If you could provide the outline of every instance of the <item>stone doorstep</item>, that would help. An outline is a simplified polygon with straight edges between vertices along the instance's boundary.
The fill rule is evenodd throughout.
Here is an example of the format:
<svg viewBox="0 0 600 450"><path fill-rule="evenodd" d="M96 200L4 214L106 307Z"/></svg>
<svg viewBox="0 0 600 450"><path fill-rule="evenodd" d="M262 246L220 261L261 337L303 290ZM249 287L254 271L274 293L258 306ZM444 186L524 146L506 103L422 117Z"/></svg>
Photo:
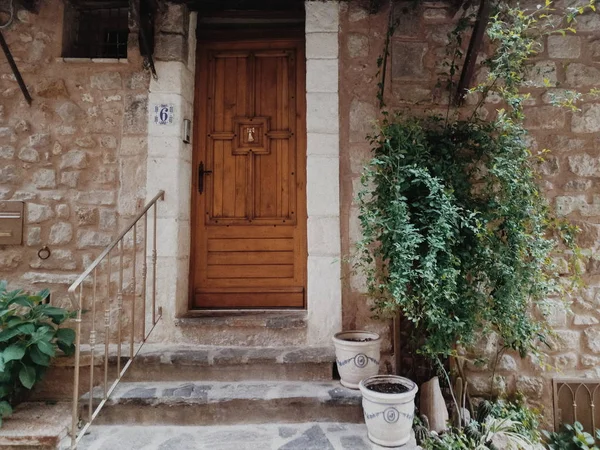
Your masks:
<svg viewBox="0 0 600 450"><path fill-rule="evenodd" d="M370 442L367 437L366 426L362 424L338 423L324 423L306 422L308 423L290 424L274 423L263 425L247 425L190 427L166 426L147 427L141 426L94 426L82 440L78 448L82 450L133 450L152 449L243 450L393 450L393 448L379 446ZM397 450L420 450L413 438L410 442L401 447L396 447Z"/></svg>
<svg viewBox="0 0 600 450"><path fill-rule="evenodd" d="M0 448L5 449L35 448L40 449L55 449L68 434L71 423L71 403L61 403L51 404L31 402L22 404L17 407L11 417L5 419L0 430Z"/></svg>
<svg viewBox="0 0 600 450"><path fill-rule="evenodd" d="M170 382L136 383L123 382L117 386L97 420L104 424L120 424L155 425L165 424L182 425L205 425L228 424L320 421L327 422L332 421L358 423L363 421L360 392L342 387L338 382L275 381L271 382ZM96 388L92 394L98 403L102 398L103 392L101 388ZM87 394L82 397L81 405L84 410L89 399Z"/></svg>
<svg viewBox="0 0 600 450"><path fill-rule="evenodd" d="M276 311L267 310L258 312L240 311L191 311L184 317L175 320L175 325L182 327L193 327L197 326L202 327L251 328L278 329L288 330L291 329L303 329L307 327L307 312L303 310L301 311Z"/></svg>

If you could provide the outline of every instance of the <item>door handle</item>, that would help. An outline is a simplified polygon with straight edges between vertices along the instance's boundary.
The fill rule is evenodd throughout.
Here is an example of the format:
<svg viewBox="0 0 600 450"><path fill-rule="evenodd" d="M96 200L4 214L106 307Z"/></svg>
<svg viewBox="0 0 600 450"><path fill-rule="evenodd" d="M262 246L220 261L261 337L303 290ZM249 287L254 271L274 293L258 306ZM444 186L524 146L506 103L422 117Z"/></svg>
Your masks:
<svg viewBox="0 0 600 450"><path fill-rule="evenodd" d="M198 191L201 195L202 194L204 190L204 176L208 174L212 174L212 170L206 170L205 171L203 162L201 161L198 167Z"/></svg>

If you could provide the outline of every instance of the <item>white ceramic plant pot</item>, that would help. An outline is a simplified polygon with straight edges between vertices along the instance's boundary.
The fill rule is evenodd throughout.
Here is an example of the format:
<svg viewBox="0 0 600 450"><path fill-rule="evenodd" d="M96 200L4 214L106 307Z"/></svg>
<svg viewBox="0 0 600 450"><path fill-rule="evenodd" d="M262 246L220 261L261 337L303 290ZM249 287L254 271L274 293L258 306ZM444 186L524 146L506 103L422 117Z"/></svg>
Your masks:
<svg viewBox="0 0 600 450"><path fill-rule="evenodd" d="M407 378L393 375L379 375L362 380L359 385L363 398L362 402L365 421L367 426L368 436L371 441L381 446L392 447L402 446L408 442L411 436L415 407L414 401L418 388L416 384ZM382 383L389 383L400 384L408 388L407 392L394 394L375 392L368 387Z"/></svg>
<svg viewBox="0 0 600 450"><path fill-rule="evenodd" d="M365 331L344 331L336 334L333 338L335 348L337 368L340 375L342 385L352 389L358 389L358 385L361 380L378 374L379 368L381 337L376 333ZM365 342L360 342L361 339L371 339Z"/></svg>

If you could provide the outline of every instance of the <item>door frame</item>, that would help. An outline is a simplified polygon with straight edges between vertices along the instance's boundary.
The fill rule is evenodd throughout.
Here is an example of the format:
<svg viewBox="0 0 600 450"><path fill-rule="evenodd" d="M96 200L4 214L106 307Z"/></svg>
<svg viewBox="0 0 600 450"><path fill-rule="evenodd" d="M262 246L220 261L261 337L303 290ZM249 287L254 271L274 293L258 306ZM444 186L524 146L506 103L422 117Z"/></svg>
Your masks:
<svg viewBox="0 0 600 450"><path fill-rule="evenodd" d="M307 239L308 243L307 276L307 324L306 345L330 345L332 334L341 329L342 320L341 250L340 227L340 182L339 175L340 153L340 129L338 83L339 77L339 33L340 3L336 0L305 2L305 29L307 68L306 120L307 124ZM183 60L169 61L156 61L157 79L151 78L148 101L146 184L146 194L149 199L160 189L165 190L165 198L158 213L158 256L159 272L157 300L163 309L163 324L155 332L156 339L172 343L189 343L178 322L178 318L189 316L188 303L189 288L191 187L193 176L191 162L191 145L183 141L184 119L193 120L196 30L197 13L191 13L188 37L189 51ZM154 123L153 105L172 103L177 111L172 126L166 127ZM348 215L346 211L344 229L348 231ZM345 117L343 127L346 134L348 125Z"/></svg>
<svg viewBox="0 0 600 450"><path fill-rule="evenodd" d="M200 66L204 63L200 56L204 47L211 44L226 44L230 42L238 47L251 46L259 42L272 42L274 50L281 47L277 42L294 40L300 44L299 56L305 56L305 43L304 30L300 28L267 28L238 31L234 33L215 30L197 34L194 100L194 116L193 133L195 137L192 147L192 166L194 175L203 154L207 160L206 153L202 151L202 147L207 145L208 121L206 103L209 88L208 69ZM306 61L304 61L304 71L297 71L296 83L297 89L296 112L303 112L296 122L296 149L298 161L297 172L297 187L299 195L306 195L306 134ZM206 201L197 201L198 176L192 176L191 191L191 207L190 224L191 228L188 300L188 313L196 313L204 311L213 312L220 309L194 307L195 282L194 277L198 255L195 255L195 240L202 231L200 216L204 211L197 212ZM300 202L301 207L297 209L296 221L305 237L301 240L302 248L295 250L295 257L304 260L304 304L302 308L295 307L255 308L223 308L222 311L235 312L246 311L254 313L258 310L307 310L307 260L307 215L305 202ZM205 115L198 120L198 115ZM304 225L299 225L303 221Z"/></svg>

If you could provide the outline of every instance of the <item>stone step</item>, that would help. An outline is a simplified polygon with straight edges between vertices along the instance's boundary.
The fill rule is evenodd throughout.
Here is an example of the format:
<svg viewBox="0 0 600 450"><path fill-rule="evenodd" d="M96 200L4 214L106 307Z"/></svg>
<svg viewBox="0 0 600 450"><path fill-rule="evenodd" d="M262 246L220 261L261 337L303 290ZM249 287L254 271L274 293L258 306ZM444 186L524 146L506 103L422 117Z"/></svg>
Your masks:
<svg viewBox="0 0 600 450"><path fill-rule="evenodd" d="M100 424L173 425L258 424L264 423L320 421L327 422L332 421L358 423L363 421L360 392L342 387L338 382L268 381L239 382L124 382L118 385L96 420ZM101 400L102 392L98 387L94 391L95 405ZM90 400L86 394L82 399L83 413L86 417L85 405Z"/></svg>
<svg viewBox="0 0 600 450"><path fill-rule="evenodd" d="M214 450L364 450L385 449L368 441L365 425L346 423L310 423L287 424L275 423L265 425L201 426L182 427L178 426L158 426L154 427L136 426L95 426L90 429L90 433L84 437L77 448L81 450ZM400 450L418 450L414 440L396 449Z"/></svg>
<svg viewBox="0 0 600 450"><path fill-rule="evenodd" d="M327 347L247 347L150 344L145 344L128 370L124 381L208 381L278 380L323 381L332 380L335 357L333 348ZM73 357L60 357L55 360L43 379L34 389L32 400L39 401L69 401L73 394ZM90 366L89 349L83 345L81 360L83 364L80 373L82 395L89 384ZM103 377L104 363L104 347L100 346L96 350L94 361L96 381ZM109 381L114 380L116 374L117 346L112 344L109 349ZM129 348L126 344L122 346L122 354L128 354ZM123 365L127 359L122 358Z"/></svg>
<svg viewBox="0 0 600 450"><path fill-rule="evenodd" d="M33 402L19 404L15 409L12 416L4 419L0 431L0 448L4 450L54 450L67 440L71 424L71 404L67 403L48 404Z"/></svg>
<svg viewBox="0 0 600 450"><path fill-rule="evenodd" d="M193 346L170 346L153 344L144 346L127 374L126 381L204 381L208 380L223 381L271 380L328 381L332 379L335 356L333 348L327 347L285 347Z"/></svg>

